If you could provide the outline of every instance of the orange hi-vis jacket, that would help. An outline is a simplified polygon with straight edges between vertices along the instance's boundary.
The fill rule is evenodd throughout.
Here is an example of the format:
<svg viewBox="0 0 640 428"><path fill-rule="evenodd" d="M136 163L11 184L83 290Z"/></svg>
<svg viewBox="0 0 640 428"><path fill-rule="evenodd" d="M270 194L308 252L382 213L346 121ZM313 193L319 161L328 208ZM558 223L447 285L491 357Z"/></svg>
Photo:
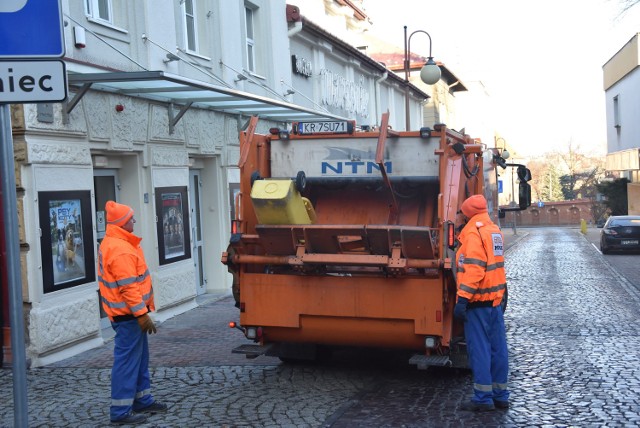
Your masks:
<svg viewBox="0 0 640 428"><path fill-rule="evenodd" d="M117 316L132 316L137 317L155 309L153 293L150 274L140 244L141 238L118 226L107 224L105 239L100 243L97 266L99 286L103 308L111 321Z"/></svg>
<svg viewBox="0 0 640 428"><path fill-rule="evenodd" d="M481 213L473 216L462 230L458 238L462 245L458 249L456 255L456 267L458 288L457 295L468 299L470 305L477 304L487 304L491 301L491 306L499 306L506 289L506 275L504 267L504 238L498 226L492 222L487 213Z"/></svg>

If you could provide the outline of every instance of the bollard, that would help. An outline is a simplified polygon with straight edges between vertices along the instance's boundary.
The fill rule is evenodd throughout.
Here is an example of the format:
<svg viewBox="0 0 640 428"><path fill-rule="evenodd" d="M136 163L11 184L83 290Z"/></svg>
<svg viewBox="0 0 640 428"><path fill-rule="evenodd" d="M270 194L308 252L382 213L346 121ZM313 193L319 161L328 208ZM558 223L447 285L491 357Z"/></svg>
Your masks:
<svg viewBox="0 0 640 428"><path fill-rule="evenodd" d="M581 219L581 223L580 228L582 234L585 235L586 235L587 231L587 224L585 220L583 219Z"/></svg>

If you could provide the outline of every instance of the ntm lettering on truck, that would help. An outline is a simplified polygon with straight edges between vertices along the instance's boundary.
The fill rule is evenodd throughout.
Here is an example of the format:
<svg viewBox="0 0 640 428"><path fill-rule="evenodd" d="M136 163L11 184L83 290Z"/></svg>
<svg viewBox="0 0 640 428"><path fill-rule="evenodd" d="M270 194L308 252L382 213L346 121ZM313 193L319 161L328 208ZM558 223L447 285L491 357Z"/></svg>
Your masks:
<svg viewBox="0 0 640 428"><path fill-rule="evenodd" d="M253 118L240 138L240 192L236 199L236 213L229 246L222 259L234 277L234 294L239 312L239 324L232 322L251 342L233 350L253 358L262 354L278 356L284 361L319 357L321 351L347 346L403 349L416 352L409 361L422 369L432 365L467 367L463 328L452 316L456 295L454 264L456 239L462 219L457 213L462 202L473 194L485 194L491 215L498 221L497 186L497 166L518 168L520 202L514 210L526 208L530 203L529 171L522 165L507 164L498 151L442 125L411 132L395 132L387 128L388 113L384 114L378 131L360 132L353 122L321 123L294 123L291 130L271 129L269 136L255 133L258 118Z"/></svg>

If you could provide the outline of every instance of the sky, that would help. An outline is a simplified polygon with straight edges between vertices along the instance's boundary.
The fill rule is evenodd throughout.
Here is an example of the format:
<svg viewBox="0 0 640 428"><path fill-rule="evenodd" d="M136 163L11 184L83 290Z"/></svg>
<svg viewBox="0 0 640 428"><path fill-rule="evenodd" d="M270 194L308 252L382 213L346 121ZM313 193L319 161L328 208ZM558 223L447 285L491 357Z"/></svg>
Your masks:
<svg viewBox="0 0 640 428"><path fill-rule="evenodd" d="M481 81L491 98L497 131L520 154L534 157L551 151L567 152L570 144L584 153L598 155L606 153L606 121L602 66L640 30L640 3L621 16L622 7L619 0L542 0L532 1L502 0L442 0L438 1L416 0L364 0L363 6L373 23L373 29L398 46L404 46L404 25L408 26L408 34L422 29L431 35L434 60L444 63L463 83ZM411 38L411 51L427 56L429 48L428 36L418 33Z"/></svg>

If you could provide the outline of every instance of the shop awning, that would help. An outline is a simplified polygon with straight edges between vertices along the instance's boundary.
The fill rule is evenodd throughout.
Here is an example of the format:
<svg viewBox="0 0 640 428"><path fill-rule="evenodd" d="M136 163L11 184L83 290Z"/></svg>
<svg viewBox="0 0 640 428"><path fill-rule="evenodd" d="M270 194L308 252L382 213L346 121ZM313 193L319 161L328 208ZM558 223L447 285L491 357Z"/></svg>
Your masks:
<svg viewBox="0 0 640 428"><path fill-rule="evenodd" d="M142 71L140 72L116 72L77 74L68 74L68 86L76 88L76 94L67 104L66 113L70 113L87 91L90 89L142 98L168 104L169 108L169 127L171 133L177 123L190 107L202 108L232 114L258 117L278 122L339 120L348 119L328 112L320 111L289 103L195 80L159 71Z"/></svg>

